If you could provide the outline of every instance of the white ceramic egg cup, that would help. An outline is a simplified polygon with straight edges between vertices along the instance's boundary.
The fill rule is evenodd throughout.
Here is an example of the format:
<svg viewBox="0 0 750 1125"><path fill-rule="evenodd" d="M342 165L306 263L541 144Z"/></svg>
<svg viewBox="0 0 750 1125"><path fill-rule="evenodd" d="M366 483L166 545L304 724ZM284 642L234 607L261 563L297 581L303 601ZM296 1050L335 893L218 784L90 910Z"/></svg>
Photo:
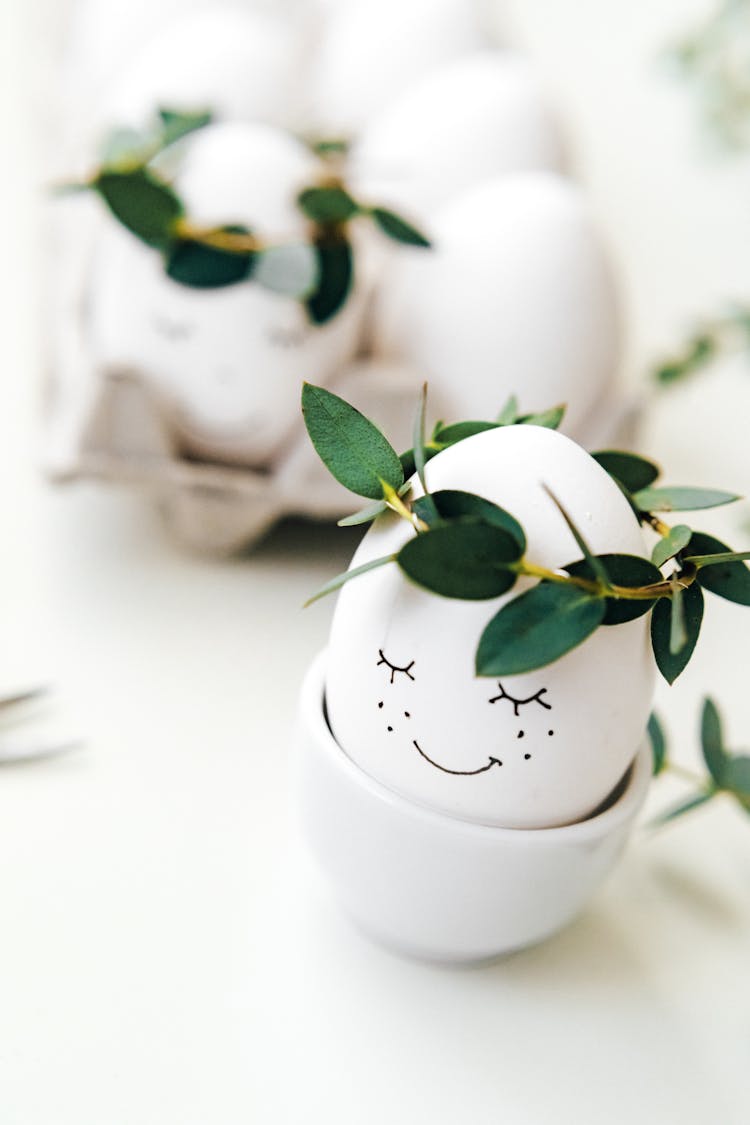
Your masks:
<svg viewBox="0 0 750 1125"><path fill-rule="evenodd" d="M483 961L538 943L568 924L581 911L620 856L645 797L651 774L649 750L642 746L621 784L603 808L584 821L559 828L531 830L491 827L460 820L404 799L359 769L336 742L326 720L324 700L326 657L322 652L311 666L302 688L298 736L298 796L302 823L309 845L347 913L370 936L401 953L430 961L461 963Z"/></svg>

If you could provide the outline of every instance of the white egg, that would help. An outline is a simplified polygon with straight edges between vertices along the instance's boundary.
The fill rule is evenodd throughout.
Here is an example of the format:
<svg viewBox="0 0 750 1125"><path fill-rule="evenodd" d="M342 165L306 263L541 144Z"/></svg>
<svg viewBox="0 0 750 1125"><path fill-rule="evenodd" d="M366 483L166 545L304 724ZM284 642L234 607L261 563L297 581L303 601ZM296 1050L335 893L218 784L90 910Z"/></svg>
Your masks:
<svg viewBox="0 0 750 1125"><path fill-rule="evenodd" d="M351 153L351 182L360 195L380 204L397 208L418 218L481 180L504 173L560 168L561 150L556 124L544 100L542 89L533 67L521 56L508 51L481 50L446 64L412 85L370 122Z"/></svg>
<svg viewBox="0 0 750 1125"><path fill-rule="evenodd" d="M134 368L158 394L184 449L199 456L257 466L272 462L296 424L302 380L326 383L357 349L366 286L366 266L359 257L359 278L344 310L324 326L311 326L299 301L267 291L252 281L213 290L192 289L166 277L158 254L139 243L111 221L99 245L89 289L88 311L93 358L99 368ZM316 165L305 147L270 126L230 123L208 127L193 137L177 186L192 220L208 225L239 223L251 227L258 235L272 240L302 238L306 226L293 200L300 188L311 183Z"/></svg>
<svg viewBox="0 0 750 1125"><path fill-rule="evenodd" d="M486 180L434 214L429 227L434 249L424 252L403 252L393 258L379 290L373 335L380 354L416 365L446 401L454 403L453 417L493 418L511 391L517 393L523 409L541 409L563 401L570 405L564 428L573 436L615 378L620 349L620 333L613 282L607 261L579 189L552 173L529 173Z"/></svg>
<svg viewBox="0 0 750 1125"><path fill-rule="evenodd" d="M473 5L465 0L348 0L334 6L322 32L315 61L310 100L311 123L318 130L332 134L355 135L391 99L399 96L408 86L440 64L483 46L483 36Z"/></svg>
<svg viewBox="0 0 750 1125"><path fill-rule="evenodd" d="M219 119L261 120L276 124L285 124L300 59L300 44L291 27L269 13L219 5L182 15L146 40L123 65L94 108L94 128L100 135L115 127L142 127L148 123L159 106L181 109L211 109Z"/></svg>
<svg viewBox="0 0 750 1125"><path fill-rule="evenodd" d="M341 590L333 621L327 665L326 703L330 726L339 745L363 770L396 792L424 805L479 824L532 828L568 824L586 817L611 794L636 754L648 720L654 679L646 616L619 626L600 627L583 644L543 669L498 680L474 676L474 656L484 627L496 611L530 583L527 579L501 598L477 602L443 599L410 583L394 562L355 578ZM504 507L522 523L528 539L527 559L553 569L580 558L580 550L542 484L547 483L577 522L596 552L645 553L639 526L618 487L587 453L561 434L534 426L515 426L480 434L446 450L427 464L427 482L431 492L445 487L474 492ZM397 550L414 533L404 521L389 516L376 522L353 557L352 568Z"/></svg>

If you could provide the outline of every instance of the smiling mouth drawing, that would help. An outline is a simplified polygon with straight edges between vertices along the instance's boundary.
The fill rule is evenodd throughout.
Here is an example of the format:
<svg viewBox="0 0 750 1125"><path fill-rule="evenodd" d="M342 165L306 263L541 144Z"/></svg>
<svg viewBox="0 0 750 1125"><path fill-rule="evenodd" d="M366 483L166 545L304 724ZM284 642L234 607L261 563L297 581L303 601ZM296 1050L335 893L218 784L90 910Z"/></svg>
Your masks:
<svg viewBox="0 0 750 1125"><path fill-rule="evenodd" d="M490 757L486 765L474 770L453 770L443 766L433 760L427 755L423 751L416 740L413 740L413 745L422 757L431 765L442 772L453 775L460 776L471 776L480 774L491 769L493 765L502 766L502 761L494 757Z"/></svg>

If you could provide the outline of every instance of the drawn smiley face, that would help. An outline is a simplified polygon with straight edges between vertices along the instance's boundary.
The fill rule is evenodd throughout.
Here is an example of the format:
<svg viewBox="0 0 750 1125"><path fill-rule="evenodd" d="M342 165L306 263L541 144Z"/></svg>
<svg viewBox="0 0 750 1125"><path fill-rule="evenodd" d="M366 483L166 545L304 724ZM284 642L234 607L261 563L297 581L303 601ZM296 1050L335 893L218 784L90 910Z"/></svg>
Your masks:
<svg viewBox="0 0 750 1125"><path fill-rule="evenodd" d="M411 710L403 709L400 702L397 706L386 706L386 698L379 698L377 704L378 711L384 715L386 733L390 735L396 733L395 723L402 719L408 721L410 743L426 763L445 774L460 777L468 777L484 774L494 767L503 767L503 758L495 754L488 754L486 760L476 768L462 770L450 768L434 759L423 749L418 738L414 736ZM510 694L499 680L497 693L487 700L490 705L506 701L512 706L512 718L521 720L523 708L536 704L544 711L552 711L552 705L545 697L548 689L544 686L528 697L518 698ZM379 648L377 666L384 666L388 673L387 687L393 687L399 674L411 682L416 682L415 659L404 665L394 664L388 659L383 650ZM527 731L520 721L504 732L503 742L507 741L507 751L503 751L504 756L513 753L515 746L527 737ZM523 744L522 760L529 763L533 755L528 742ZM546 738L554 737L554 728L547 724Z"/></svg>

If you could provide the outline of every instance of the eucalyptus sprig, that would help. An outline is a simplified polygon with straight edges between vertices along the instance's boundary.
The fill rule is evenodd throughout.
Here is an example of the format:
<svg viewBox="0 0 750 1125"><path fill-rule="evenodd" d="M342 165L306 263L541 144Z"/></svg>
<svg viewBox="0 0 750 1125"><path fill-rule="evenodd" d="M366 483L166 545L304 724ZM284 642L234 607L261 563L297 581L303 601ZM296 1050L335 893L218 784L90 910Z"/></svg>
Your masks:
<svg viewBox="0 0 750 1125"><path fill-rule="evenodd" d="M344 486L371 503L341 524L365 524L390 510L409 523L414 533L398 551L333 578L310 602L337 589L365 571L395 562L409 579L438 596L468 600L491 599L511 591L521 576L538 581L502 606L486 625L476 652L476 674L493 677L523 673L545 666L580 644L599 627L617 626L651 611L651 641L657 666L671 684L687 665L697 642L703 616L705 590L742 605L750 605L750 570L743 564L750 551L736 552L717 539L684 524L667 525L660 513L716 507L739 499L735 494L709 489L657 485L660 469L654 462L631 453L606 450L591 455L619 486L640 522L660 536L650 559L622 553L595 554L549 485L548 495L576 539L582 557L554 571L528 559L525 531L515 516L481 496L458 490L427 491L424 465L442 450L480 432L509 425L533 424L556 428L563 418L563 407L537 414L520 414L514 397L508 401L495 421L438 422L428 441L424 432L425 390L419 400L412 448L400 456L377 427L349 403L321 387L304 384L301 407L310 439L329 472ZM425 494L413 497L410 478L416 471Z"/></svg>
<svg viewBox="0 0 750 1125"><path fill-rule="evenodd" d="M344 142L319 139L309 145L320 161L320 173L315 183L299 192L295 203L310 225L308 238L266 240L247 227L230 223L211 227L194 222L166 173L163 154L177 141L212 121L211 113L187 114L160 108L156 122L146 131L116 130L105 144L101 164L84 182L64 185L64 190L91 190L99 196L115 219L133 235L161 255L166 274L179 284L198 289L217 289L251 280L271 291L301 301L312 324L321 325L332 319L343 307L354 286L355 262L349 227L354 219L370 220L383 235L400 244L429 249L430 241L413 225L392 210L355 199L345 185L343 161L347 151Z"/></svg>
<svg viewBox="0 0 750 1125"><path fill-rule="evenodd" d="M652 714L648 728L652 751L654 776L671 773L690 784L691 790L687 796L658 816L651 824L656 827L666 824L700 807L722 795L731 797L746 813L750 814L750 755L731 751L726 746L721 716L714 701L707 697L703 700L700 725L700 745L706 772L702 774L687 769L672 760L669 753L667 739L662 723L656 714Z"/></svg>

